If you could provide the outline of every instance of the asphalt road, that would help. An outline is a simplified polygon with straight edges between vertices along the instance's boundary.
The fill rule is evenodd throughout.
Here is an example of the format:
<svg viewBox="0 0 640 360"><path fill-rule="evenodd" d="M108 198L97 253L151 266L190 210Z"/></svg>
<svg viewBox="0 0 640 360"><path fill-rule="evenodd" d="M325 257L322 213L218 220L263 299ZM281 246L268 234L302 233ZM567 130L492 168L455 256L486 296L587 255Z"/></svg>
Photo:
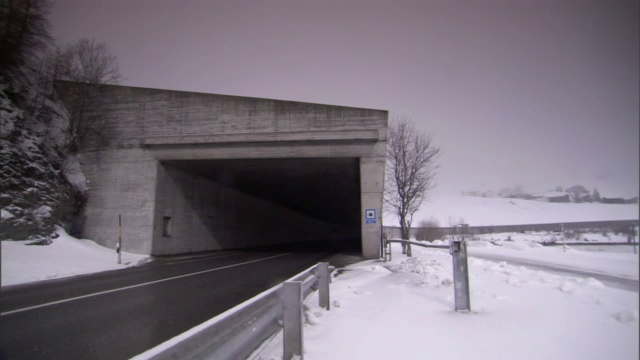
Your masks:
<svg viewBox="0 0 640 360"><path fill-rule="evenodd" d="M468 256L494 261L503 261L514 264L525 266L531 268L547 271L559 274L570 275L582 277L591 277L596 279L608 286L629 291L640 292L640 286L638 280L631 279L604 274L596 272L577 269L556 265L543 264L538 262L521 259L517 259L502 257L498 255L493 255L470 253Z"/></svg>
<svg viewBox="0 0 640 360"><path fill-rule="evenodd" d="M309 252L257 252L222 252L206 258L163 261L149 264L142 267L45 282L31 285L3 288L0 294L0 359L128 359L197 325L306 269L320 261L325 261L332 254Z"/></svg>

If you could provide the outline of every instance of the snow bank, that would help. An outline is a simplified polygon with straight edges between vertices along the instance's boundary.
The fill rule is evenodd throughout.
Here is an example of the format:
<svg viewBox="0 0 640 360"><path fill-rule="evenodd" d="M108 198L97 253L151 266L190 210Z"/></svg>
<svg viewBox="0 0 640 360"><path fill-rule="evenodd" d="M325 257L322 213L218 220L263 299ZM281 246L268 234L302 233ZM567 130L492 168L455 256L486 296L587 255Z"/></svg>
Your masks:
<svg viewBox="0 0 640 360"><path fill-rule="evenodd" d="M87 181L82 171L77 155L71 155L65 159L64 164L63 162L64 175L68 182L74 186L77 190L81 192L85 192L89 189Z"/></svg>
<svg viewBox="0 0 640 360"><path fill-rule="evenodd" d="M485 359L489 360L510 359L532 360L543 359L637 359L639 355L638 344L638 293L610 288L595 279L556 275L509 264L469 258L472 312L454 312L451 258L447 251L414 247L414 258L402 256L399 244L393 244L394 258L393 262L367 261L350 267L335 277L331 285L332 308L328 311L318 307L317 294L308 299L305 309L306 324L304 330L305 360L346 359ZM253 359L268 360L282 359L282 339L280 333ZM611 261L602 253L589 253L591 263L605 263L598 266L605 269ZM626 253L626 257L634 268L638 268L638 255ZM524 246L519 251L527 253L535 252L539 248ZM499 252L504 250L494 245L493 249Z"/></svg>
<svg viewBox="0 0 640 360"><path fill-rule="evenodd" d="M117 264L117 255L115 251L101 246L90 240L79 240L68 235L63 229L58 227L56 232L59 236L51 241L51 245L27 245L33 241L2 241L1 284L5 286L26 283L36 281L125 268L144 263L148 260L148 256L122 252L122 264Z"/></svg>

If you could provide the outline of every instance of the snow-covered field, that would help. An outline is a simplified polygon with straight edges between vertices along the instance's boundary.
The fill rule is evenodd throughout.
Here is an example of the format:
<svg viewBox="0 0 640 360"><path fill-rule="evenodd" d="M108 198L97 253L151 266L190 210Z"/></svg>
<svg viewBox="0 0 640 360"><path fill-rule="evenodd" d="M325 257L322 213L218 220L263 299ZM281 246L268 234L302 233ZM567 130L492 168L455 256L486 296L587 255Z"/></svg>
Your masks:
<svg viewBox="0 0 640 360"><path fill-rule="evenodd" d="M524 260L530 263L551 264L560 268L572 270L583 270L591 272L638 280L638 257L633 255L631 246L567 246L545 247L538 244L554 241L559 244L563 242L558 234L542 232L533 232L531 233L517 233L487 234L475 236L468 243L470 256L477 255L497 255L501 258L515 260ZM603 242L627 242L627 235L610 233L605 235L597 233L586 233L580 235L579 239L569 239L574 243L584 242L589 244L594 241ZM636 251L640 253L640 249L636 247Z"/></svg>
<svg viewBox="0 0 640 360"><path fill-rule="evenodd" d="M101 246L90 240L81 240L71 237L62 228L57 228L58 237L53 240L52 244L46 246L26 245L33 241L2 241L1 282L2 286L12 285L63 277L120 269L145 263L149 256L122 252L121 257L122 264L117 264L117 255L115 251Z"/></svg>
<svg viewBox="0 0 640 360"><path fill-rule="evenodd" d="M429 200L424 202L421 208L414 216L414 224L418 225L421 220L428 220L432 217L438 220L440 226L445 227L462 219L471 226L498 225L512 225L542 223L618 220L628 220L639 219L639 204L627 204L577 203L552 203L529 200L501 198L491 198L434 193ZM398 226L398 222L392 214L385 213L383 220L384 226Z"/></svg>
<svg viewBox="0 0 640 360"><path fill-rule="evenodd" d="M596 279L557 275L503 262L495 262L469 257L471 312L454 312L451 256L446 251L414 247L414 258L402 256L399 244L394 244L394 256L391 262L372 260L351 266L335 278L331 285L331 310L327 311L317 306L317 294L306 301L304 337L305 360L361 359L532 359L560 360L573 359L639 359L638 309L639 293L607 287ZM570 249L565 252L562 247L539 247L517 238L510 246L496 246L484 240L471 246L470 253L480 249L507 256L519 252L541 263L570 263L579 268L592 269L605 273L620 274L638 280L638 255L631 253L605 253ZM254 359L269 360L282 359L282 342L280 333Z"/></svg>

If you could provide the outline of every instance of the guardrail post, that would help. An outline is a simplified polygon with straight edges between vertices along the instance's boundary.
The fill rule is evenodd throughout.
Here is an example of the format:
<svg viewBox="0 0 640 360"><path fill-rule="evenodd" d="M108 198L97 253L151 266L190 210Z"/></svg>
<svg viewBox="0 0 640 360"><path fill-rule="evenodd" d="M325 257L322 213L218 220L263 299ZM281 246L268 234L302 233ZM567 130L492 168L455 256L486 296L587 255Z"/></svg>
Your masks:
<svg viewBox="0 0 640 360"><path fill-rule="evenodd" d="M454 291L455 307L455 311L463 310L470 311L470 304L469 285L468 270L467 253L466 242L463 240L453 240L450 244L450 252L452 256L453 262Z"/></svg>
<svg viewBox="0 0 640 360"><path fill-rule="evenodd" d="M290 281L283 283L282 290L283 319L284 325L283 348L283 359L290 359L295 356L302 360L303 358L303 316L302 293L302 282L298 281Z"/></svg>
<svg viewBox="0 0 640 360"><path fill-rule="evenodd" d="M322 262L317 264L318 272L319 298L319 306L326 309L326 310L330 310L330 288L329 284L330 282L329 263L325 262Z"/></svg>
<svg viewBox="0 0 640 360"><path fill-rule="evenodd" d="M388 262L392 260L391 255L392 257L391 250L391 243L385 239L384 244L384 250L383 248L384 254L385 262Z"/></svg>
<svg viewBox="0 0 640 360"><path fill-rule="evenodd" d="M637 254L637 243L635 240L636 231L635 230L635 226L631 226L629 230L628 237L628 242L632 243L633 245L634 254Z"/></svg>

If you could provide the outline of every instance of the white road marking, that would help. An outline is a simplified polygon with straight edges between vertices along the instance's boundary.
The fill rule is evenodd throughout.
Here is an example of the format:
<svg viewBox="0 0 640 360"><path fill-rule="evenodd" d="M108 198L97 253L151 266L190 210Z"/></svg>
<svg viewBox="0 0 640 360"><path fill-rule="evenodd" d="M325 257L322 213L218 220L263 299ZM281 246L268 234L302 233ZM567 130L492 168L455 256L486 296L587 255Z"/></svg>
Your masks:
<svg viewBox="0 0 640 360"><path fill-rule="evenodd" d="M179 258L175 260L158 260L158 262L164 262L164 266L182 265L186 263L198 261L205 259L218 259L233 256L240 255L244 252L236 251L227 253L212 256L208 256L196 257L190 258L186 256L182 259Z"/></svg>
<svg viewBox="0 0 640 360"><path fill-rule="evenodd" d="M135 288L168 281L188 277L230 268L280 257L292 254L292 252L288 253L263 258L244 262L206 270L188 274L181 275L145 283L133 285L115 289L89 294L47 303L0 313L0 316L4 316L36 309L73 301L92 297L116 292Z"/></svg>

